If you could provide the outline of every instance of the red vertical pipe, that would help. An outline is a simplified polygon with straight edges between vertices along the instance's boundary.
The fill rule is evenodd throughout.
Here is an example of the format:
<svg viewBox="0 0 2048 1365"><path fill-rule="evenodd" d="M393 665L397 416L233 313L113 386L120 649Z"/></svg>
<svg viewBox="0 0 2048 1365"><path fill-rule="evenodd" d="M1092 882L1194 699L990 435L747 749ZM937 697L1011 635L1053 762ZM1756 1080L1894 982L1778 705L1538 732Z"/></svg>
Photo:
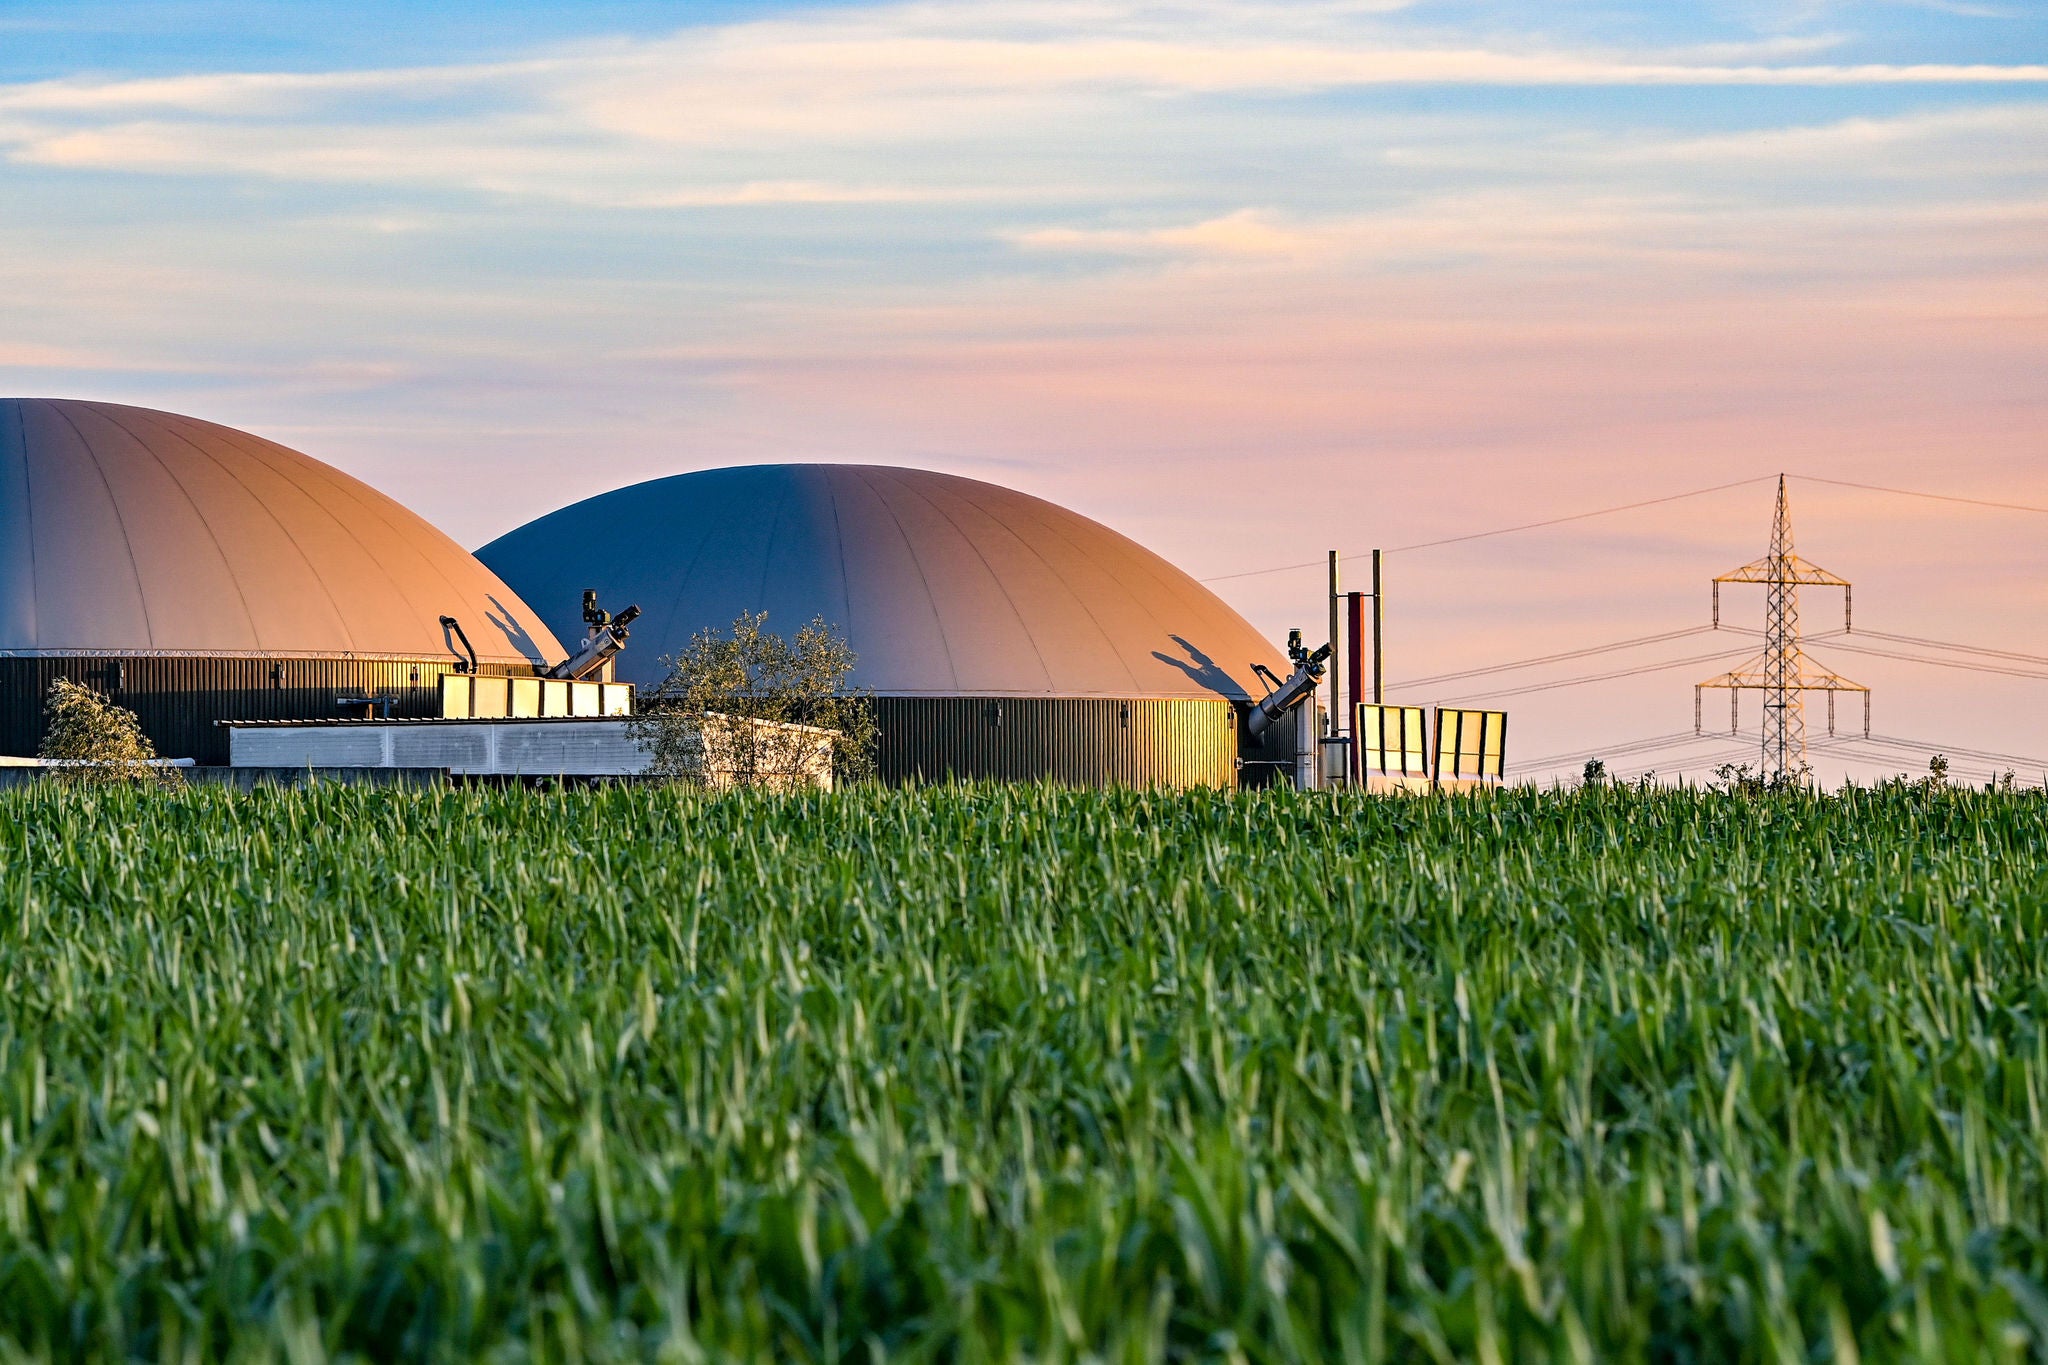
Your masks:
<svg viewBox="0 0 2048 1365"><path fill-rule="evenodd" d="M1364 641L1366 632L1364 603L1366 594L1355 591L1347 594L1347 693L1350 707L1349 726L1352 741L1349 747L1350 773L1354 784L1364 781L1363 751L1363 736L1357 733L1358 704L1367 696L1365 689Z"/></svg>

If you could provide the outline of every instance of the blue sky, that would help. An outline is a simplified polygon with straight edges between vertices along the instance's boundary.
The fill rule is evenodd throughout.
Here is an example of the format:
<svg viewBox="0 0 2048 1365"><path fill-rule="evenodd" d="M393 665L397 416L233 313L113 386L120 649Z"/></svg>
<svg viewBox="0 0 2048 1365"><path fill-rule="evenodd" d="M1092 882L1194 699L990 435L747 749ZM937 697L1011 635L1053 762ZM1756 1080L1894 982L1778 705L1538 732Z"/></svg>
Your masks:
<svg viewBox="0 0 2048 1365"><path fill-rule="evenodd" d="M88 71L135 75L224 70L339 70L367 66L502 58L591 37L661 37L685 27L708 27L787 14L864 8L855 0L797 6L768 0L700 0L696 3L659 3L654 0L578 0L578 4L443 0L428 6L401 0L360 0L360 4L236 3L225 0L64 0L60 3L9 3L0 18L10 36L5 73L13 80L62 77ZM1534 38L1592 46L1746 44L1762 38L1825 39L1832 54L1856 62L2012 62L2048 38L2048 18L2030 4L1895 0L1891 3L1767 0L1756 3L1523 3L1446 3L1423 6L1354 6L1354 10L1403 16L1408 30L1433 36Z"/></svg>
<svg viewBox="0 0 2048 1365"><path fill-rule="evenodd" d="M567 500L638 478L746 459L853 459L926 465L1008 482L1102 517L1207 577L1613 503L1779 470L2048 504L2048 6L2032 1L1528 5L1385 0L995 0L974 4L0 4L0 388L148 403L255 429L351 469L475 544ZM1391 621L1419 675L1692 622L1708 574L1759 553L1769 498L1740 491L1635 517L1399 558ZM2048 604L2039 522L1808 485L1800 503L1808 555L1858 580L1868 612L1946 639L2044 638ZM1524 700L1518 734L1544 753L1610 730L1657 734L1689 706L1679 674ZM1314 573L1226 579L1218 588L1273 633L1319 615ZM1905 715L1954 715L1955 678L1899 668L1877 679ZM2037 684L1967 679L1972 715L2038 707Z"/></svg>

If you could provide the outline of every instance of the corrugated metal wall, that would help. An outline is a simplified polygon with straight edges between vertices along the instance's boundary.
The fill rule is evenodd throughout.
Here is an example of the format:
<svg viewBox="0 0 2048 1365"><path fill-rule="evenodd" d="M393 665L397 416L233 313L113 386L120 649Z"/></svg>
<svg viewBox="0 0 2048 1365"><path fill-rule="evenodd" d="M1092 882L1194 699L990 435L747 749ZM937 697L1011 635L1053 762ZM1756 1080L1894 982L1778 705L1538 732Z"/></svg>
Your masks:
<svg viewBox="0 0 2048 1365"><path fill-rule="evenodd" d="M1295 779L1295 765L1297 754L1298 714L1291 714L1266 729L1260 736L1252 737L1247 730L1241 731L1243 766L1240 772L1239 785L1246 788L1291 785Z"/></svg>
<svg viewBox="0 0 2048 1365"><path fill-rule="evenodd" d="M892 782L961 778L1029 781L1044 778L1081 786L1150 785L1229 787L1237 786L1240 733L1239 709L1229 701L950 697L946 698L877 697L874 702L880 731L878 763L882 779Z"/></svg>
<svg viewBox="0 0 2048 1365"><path fill-rule="evenodd" d="M229 740L217 720L334 719L344 714L336 703L342 697L391 696L393 717L437 716L439 679L455 670L451 660L284 659L126 656L122 657L0 658L0 754L34 755L44 734L44 701L51 682L60 676L84 683L135 712L162 757L193 758L203 764L226 764ZM485 664L483 673L510 673L516 670Z"/></svg>
<svg viewBox="0 0 2048 1365"><path fill-rule="evenodd" d="M1262 744L1244 737L1240 709L1229 701L943 697L876 697L880 777L891 782L969 778L1027 781L1043 778L1083 786L1237 787L1240 755L1253 763L1242 770L1243 785L1259 785L1279 775L1292 759L1292 726L1273 726ZM228 762L227 735L216 720L325 720L340 717L339 697L393 696L392 717L437 716L440 677L453 672L452 661L142 657L72 657L68 658L0 658L0 754L34 755L44 733L43 701L52 680L61 676L86 684L135 712L161 755L218 765ZM486 664L485 673L512 673Z"/></svg>

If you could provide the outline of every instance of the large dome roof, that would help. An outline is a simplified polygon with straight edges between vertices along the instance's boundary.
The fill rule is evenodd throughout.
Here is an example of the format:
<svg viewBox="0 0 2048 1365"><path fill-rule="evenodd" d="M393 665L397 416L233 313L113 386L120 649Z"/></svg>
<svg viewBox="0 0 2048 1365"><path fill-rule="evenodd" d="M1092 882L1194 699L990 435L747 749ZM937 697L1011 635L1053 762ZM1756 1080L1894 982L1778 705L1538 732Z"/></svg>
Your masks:
<svg viewBox="0 0 2048 1365"><path fill-rule="evenodd" d="M649 685L663 677L660 657L678 652L704 627L728 627L741 612L767 611L769 628L788 633L818 615L844 633L859 657L854 682L879 694L1162 698L1260 695L1251 661L1282 668L1275 649L1218 597L1163 559L1099 523L1034 497L976 480L909 468L784 464L721 469L660 479L599 495L536 520L477 551L481 559L545 612L558 633L576 629L580 589L595 588L611 609L637 602L645 612L618 664L620 677Z"/></svg>
<svg viewBox="0 0 2048 1365"><path fill-rule="evenodd" d="M539 618L489 570L427 522L357 480L281 445L220 425L142 408L72 400L0 399L0 654L121 653L437 657L452 653L438 617L458 617L481 659L508 664L558 660L564 651Z"/></svg>

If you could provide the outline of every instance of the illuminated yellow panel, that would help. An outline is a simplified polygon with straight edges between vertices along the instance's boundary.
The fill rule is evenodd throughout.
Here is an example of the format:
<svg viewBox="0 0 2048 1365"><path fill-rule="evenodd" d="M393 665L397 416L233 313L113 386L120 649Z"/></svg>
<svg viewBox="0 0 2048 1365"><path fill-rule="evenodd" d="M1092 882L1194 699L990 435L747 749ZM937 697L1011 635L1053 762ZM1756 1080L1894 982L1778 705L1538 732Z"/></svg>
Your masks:
<svg viewBox="0 0 2048 1365"><path fill-rule="evenodd" d="M511 715L509 697L510 679L498 676L479 676L472 679L473 697L473 708L470 714L478 718L501 718Z"/></svg>
<svg viewBox="0 0 2048 1365"><path fill-rule="evenodd" d="M1358 709L1355 732L1359 737L1362 765L1367 772L1384 775L1426 776L1429 772L1424 708L1361 704Z"/></svg>
<svg viewBox="0 0 2048 1365"><path fill-rule="evenodd" d="M1502 778L1504 771L1505 731L1506 716L1504 712L1439 708L1438 715L1437 775L1441 778Z"/></svg>
<svg viewBox="0 0 2048 1365"><path fill-rule="evenodd" d="M444 717L467 718L472 714L472 699L471 680L466 675L443 675L440 680L440 715Z"/></svg>

